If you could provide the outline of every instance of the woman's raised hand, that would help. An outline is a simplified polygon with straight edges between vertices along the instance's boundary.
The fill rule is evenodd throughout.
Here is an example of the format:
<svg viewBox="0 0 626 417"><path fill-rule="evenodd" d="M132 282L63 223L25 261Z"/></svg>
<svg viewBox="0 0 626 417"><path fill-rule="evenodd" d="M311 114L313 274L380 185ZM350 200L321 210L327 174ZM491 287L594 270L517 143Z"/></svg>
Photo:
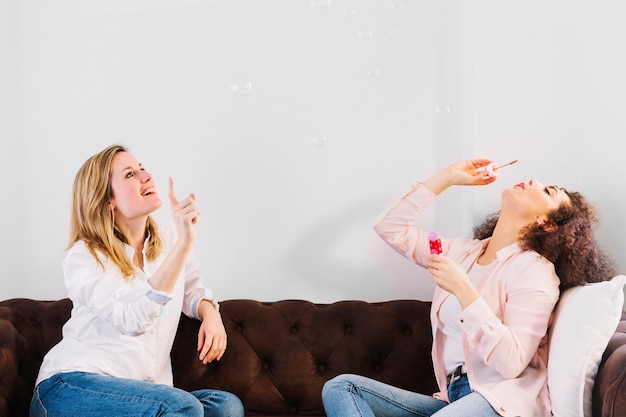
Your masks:
<svg viewBox="0 0 626 417"><path fill-rule="evenodd" d="M195 194L191 194L181 201L178 201L174 189L174 183L172 177L169 180L169 196L171 204L172 215L180 238L193 241L195 237L195 225L197 222L199 214L200 214L195 201Z"/></svg>
<svg viewBox="0 0 626 417"><path fill-rule="evenodd" d="M488 171L484 169L480 170L478 169L488 165L494 161L487 159L475 159L471 160L466 160L457 162L447 167L447 170L451 176L451 181L457 185L484 185L492 183L497 179L496 176L489 176Z"/></svg>
<svg viewBox="0 0 626 417"><path fill-rule="evenodd" d="M486 159L463 160L452 164L439 171L422 183L435 194L438 195L450 186L457 185L484 185L489 184L495 181L497 177L489 176L487 170L479 170L480 167L486 166L493 161Z"/></svg>

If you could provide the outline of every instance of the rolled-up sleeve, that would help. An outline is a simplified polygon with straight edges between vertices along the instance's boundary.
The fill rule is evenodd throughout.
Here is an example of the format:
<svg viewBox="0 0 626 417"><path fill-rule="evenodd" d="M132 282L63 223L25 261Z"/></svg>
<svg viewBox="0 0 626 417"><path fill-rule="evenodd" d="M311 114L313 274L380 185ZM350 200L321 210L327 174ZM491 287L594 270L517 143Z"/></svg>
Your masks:
<svg viewBox="0 0 626 417"><path fill-rule="evenodd" d="M391 247L412 262L425 267L430 251L427 236L427 232L414 225L415 221L435 199L436 195L429 189L420 183L416 183L405 195L392 203L375 224L374 231ZM442 238L442 249L444 254L448 252L447 240Z"/></svg>

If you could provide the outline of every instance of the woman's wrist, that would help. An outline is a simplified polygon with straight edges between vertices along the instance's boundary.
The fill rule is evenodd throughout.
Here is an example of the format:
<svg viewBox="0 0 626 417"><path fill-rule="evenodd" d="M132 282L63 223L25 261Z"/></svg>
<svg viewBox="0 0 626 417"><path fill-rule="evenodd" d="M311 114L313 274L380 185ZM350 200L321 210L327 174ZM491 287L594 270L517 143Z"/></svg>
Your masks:
<svg viewBox="0 0 626 417"><path fill-rule="evenodd" d="M453 172L452 172L449 167L438 172L422 183L434 193L434 194L439 195L444 191L450 186L454 184L452 180L453 176Z"/></svg>
<svg viewBox="0 0 626 417"><path fill-rule="evenodd" d="M198 305L198 316L200 320L204 320L207 316L209 314L215 313L219 314L219 305L215 300L202 299Z"/></svg>
<svg viewBox="0 0 626 417"><path fill-rule="evenodd" d="M475 287L468 283L469 285L465 286L459 291L455 295L459 301L462 309L464 309L470 305L479 298L479 294Z"/></svg>

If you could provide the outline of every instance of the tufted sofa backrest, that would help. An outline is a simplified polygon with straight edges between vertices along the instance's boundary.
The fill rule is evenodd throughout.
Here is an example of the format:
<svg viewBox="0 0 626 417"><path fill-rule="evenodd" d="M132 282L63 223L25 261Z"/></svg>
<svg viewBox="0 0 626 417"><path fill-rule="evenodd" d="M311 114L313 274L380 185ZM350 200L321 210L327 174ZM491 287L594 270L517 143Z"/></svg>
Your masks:
<svg viewBox="0 0 626 417"><path fill-rule="evenodd" d="M430 354L432 341L429 313L430 303L412 300L402 300L373 303L361 301L343 301L330 304L317 304L300 300L288 300L266 303L250 300L230 300L221 303L221 312L228 336L228 347L221 361L204 366L197 360L196 345L199 322L182 317L172 355L175 385L188 390L210 387L231 391L241 397L248 415L299 415L322 416L321 389L325 381L341 373L356 373L372 377L407 389L431 394L436 390Z"/></svg>

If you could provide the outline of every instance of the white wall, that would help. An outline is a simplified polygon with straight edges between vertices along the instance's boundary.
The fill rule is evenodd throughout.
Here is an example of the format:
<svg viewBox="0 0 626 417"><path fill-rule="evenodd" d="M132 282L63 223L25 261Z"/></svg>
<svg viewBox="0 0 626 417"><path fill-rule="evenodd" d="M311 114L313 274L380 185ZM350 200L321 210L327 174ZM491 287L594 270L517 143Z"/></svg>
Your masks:
<svg viewBox="0 0 626 417"><path fill-rule="evenodd" d="M624 167L621 156L626 130L626 57L620 52L626 30L619 20L626 14L626 3L615 0L590 1L590 0L547 2L534 1L521 3L490 1L475 2L472 10L474 55L473 100L474 122L473 145L476 154L492 153L501 160L520 159L520 163L512 167L508 175L518 175L524 178L534 176L542 181L581 191L599 206L602 224L597 236L616 260L618 272L623 274L626 269L626 217L622 208L626 200L623 190ZM476 213L485 212L481 208L499 197L500 187L493 187L490 198L474 195Z"/></svg>
<svg viewBox="0 0 626 417"><path fill-rule="evenodd" d="M497 207L501 189L530 176L582 191L597 202L603 216L602 239L625 271L622 204L626 198L619 192L622 169L616 151L626 130L624 62L619 52L626 30L618 21L626 8L619 1L578 1L530 2L413 0L290 0L240 1L163 0L55 1L32 0L0 3L0 86L1 184L3 191L1 297L59 298L65 296L60 265L67 236L71 187L75 172L87 157L112 143L126 144L154 175L165 203L156 217L168 219L167 177L175 178L179 195L196 192L201 210L197 250L206 281L220 299L245 298L268 300L303 298L318 302L351 299L429 298L433 288L428 276L385 246L370 230L376 215L415 180L456 159L478 156L504 161L519 159L489 190L450 189L425 218L426 224L447 234L468 234L474 222Z"/></svg>
<svg viewBox="0 0 626 417"><path fill-rule="evenodd" d="M14 19L19 16L12 1L0 1L0 144L0 188L1 192L0 231L0 264L5 272L0 280L0 299L22 293L22 283L16 273L21 264L20 259L25 252L21 249L20 224L27 223L18 217L19 210L18 206L23 207L24 203L20 201L18 194L20 188L17 179L17 170L21 170L23 166L19 161L22 154L20 148L23 139L19 133L19 110L20 103L18 79L18 72L20 67L19 50L19 24Z"/></svg>

